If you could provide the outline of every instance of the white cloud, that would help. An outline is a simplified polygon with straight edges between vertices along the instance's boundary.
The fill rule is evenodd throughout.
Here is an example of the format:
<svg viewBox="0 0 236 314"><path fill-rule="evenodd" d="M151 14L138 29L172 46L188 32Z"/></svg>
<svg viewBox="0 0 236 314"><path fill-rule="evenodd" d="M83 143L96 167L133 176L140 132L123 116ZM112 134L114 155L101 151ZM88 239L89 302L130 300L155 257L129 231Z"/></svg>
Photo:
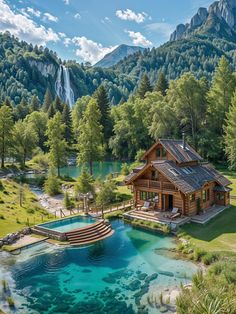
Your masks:
<svg viewBox="0 0 236 314"><path fill-rule="evenodd" d="M142 23L147 17L148 16L147 13L143 12L141 13L137 13L129 9L125 9L127 10L117 10L116 12L116 16L121 19L123 20L134 21L137 23Z"/></svg>
<svg viewBox="0 0 236 314"><path fill-rule="evenodd" d="M44 17L43 20L53 22L58 22L58 17L51 15L53 14L48 13L44 13Z"/></svg>
<svg viewBox="0 0 236 314"><path fill-rule="evenodd" d="M149 31L158 33L163 35L167 37L172 33L175 28L175 26L164 22L160 23L155 23L149 24L145 26L145 29Z"/></svg>
<svg viewBox="0 0 236 314"><path fill-rule="evenodd" d="M56 43L59 39L59 35L50 28L48 29L41 25L37 25L33 20L22 14L18 14L13 12L8 5L4 0L0 0L0 31L5 32L3 31L8 31L22 40L33 43L33 44L44 45L48 42L52 41Z"/></svg>
<svg viewBox="0 0 236 314"><path fill-rule="evenodd" d="M65 38L66 36L66 34L62 32L59 32L58 34L61 38Z"/></svg>
<svg viewBox="0 0 236 314"><path fill-rule="evenodd" d="M63 0L63 2L67 5L69 5L69 1L71 0Z"/></svg>
<svg viewBox="0 0 236 314"><path fill-rule="evenodd" d="M81 16L79 12L75 14L74 17L76 19L81 19Z"/></svg>
<svg viewBox="0 0 236 314"><path fill-rule="evenodd" d="M100 21L104 24L109 23L111 23L112 22L110 18L106 16L105 18Z"/></svg>
<svg viewBox="0 0 236 314"><path fill-rule="evenodd" d="M66 47L68 47L72 42L71 38L66 37L65 39L64 37L64 42L63 42Z"/></svg>
<svg viewBox="0 0 236 314"><path fill-rule="evenodd" d="M151 46L152 44L152 42L145 38L146 37L139 32L137 32L126 30L125 29L126 34L127 32L130 38L131 38L134 45L140 45L145 47L147 46Z"/></svg>
<svg viewBox="0 0 236 314"><path fill-rule="evenodd" d="M68 38L65 38L64 43L67 46L71 44L75 45L76 49L75 51L76 55L84 61L87 61L93 64L100 60L108 53L109 53L114 50L117 46L104 47L102 44L95 42L92 40L88 39L84 36L80 37Z"/></svg>
<svg viewBox="0 0 236 314"><path fill-rule="evenodd" d="M32 15L37 16L35 17L40 17L41 16L41 12L38 10L28 7L27 6L26 11Z"/></svg>

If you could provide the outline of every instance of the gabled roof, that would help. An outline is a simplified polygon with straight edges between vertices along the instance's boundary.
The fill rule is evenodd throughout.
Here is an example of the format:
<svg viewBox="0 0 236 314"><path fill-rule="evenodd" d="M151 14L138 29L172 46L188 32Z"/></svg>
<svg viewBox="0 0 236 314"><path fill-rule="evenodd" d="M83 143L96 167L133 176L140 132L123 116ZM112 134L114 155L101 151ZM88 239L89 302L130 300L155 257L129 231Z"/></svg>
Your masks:
<svg viewBox="0 0 236 314"><path fill-rule="evenodd" d="M129 184L141 175L145 171L150 167L153 167L160 172L181 191L185 194L192 193L202 188L206 183L213 182L217 182L220 186L227 187L231 182L216 170L212 166L208 164L200 164L192 166L188 166L187 173L186 172L186 167L178 167L174 161L164 160L162 161L153 161L148 165L144 167L141 171L137 173L133 173L127 177L126 176L125 183Z"/></svg>
<svg viewBox="0 0 236 314"><path fill-rule="evenodd" d="M201 156L189 145L186 143L185 150L183 147L183 141L181 140L165 139L161 139L153 145L143 156L143 160L159 143L179 162L177 163L182 163L194 161L201 161L203 160Z"/></svg>

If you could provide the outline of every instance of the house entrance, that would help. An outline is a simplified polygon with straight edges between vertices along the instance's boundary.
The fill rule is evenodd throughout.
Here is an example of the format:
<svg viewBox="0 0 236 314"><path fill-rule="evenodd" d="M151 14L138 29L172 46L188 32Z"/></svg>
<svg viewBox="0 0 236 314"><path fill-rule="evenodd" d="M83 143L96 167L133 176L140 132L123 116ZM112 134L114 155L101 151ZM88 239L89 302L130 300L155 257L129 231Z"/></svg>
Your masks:
<svg viewBox="0 0 236 314"><path fill-rule="evenodd" d="M168 210L173 209L173 195L162 194L162 208L164 211Z"/></svg>

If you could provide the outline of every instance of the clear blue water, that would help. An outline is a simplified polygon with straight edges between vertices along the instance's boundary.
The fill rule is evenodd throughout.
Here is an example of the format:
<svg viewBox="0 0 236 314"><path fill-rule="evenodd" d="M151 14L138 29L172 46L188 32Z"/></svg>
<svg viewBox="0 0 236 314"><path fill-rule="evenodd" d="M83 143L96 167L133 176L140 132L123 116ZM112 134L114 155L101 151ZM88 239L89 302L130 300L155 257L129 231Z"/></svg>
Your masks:
<svg viewBox="0 0 236 314"><path fill-rule="evenodd" d="M189 282L193 273L197 272L197 267L193 263L175 258L166 253L166 249L174 247L175 243L172 237L159 235L131 227L120 220L115 220L111 223L116 232L111 237L97 244L84 248L64 248L43 243L24 250L19 256L11 256L6 253L0 253L0 278L8 281L17 306L17 313L43 313L47 314L62 313L104 314L121 313L145 313L158 314L160 309L149 305L150 301L167 289L171 290L179 286L181 282L184 284ZM7 310L0 295L0 308ZM138 312L138 308L143 310Z"/></svg>
<svg viewBox="0 0 236 314"><path fill-rule="evenodd" d="M119 161L111 162L105 161L107 162L94 162L93 165L93 174L95 178L99 177L104 178L109 174L111 173L120 172L122 163ZM68 166L61 169L61 175L65 175L69 176L73 178L76 178L80 175L82 167L74 166Z"/></svg>
<svg viewBox="0 0 236 314"><path fill-rule="evenodd" d="M76 217L68 218L43 224L40 225L40 226L60 232L67 232L72 230L75 229L81 228L96 222L97 220L94 218L90 216L78 216Z"/></svg>

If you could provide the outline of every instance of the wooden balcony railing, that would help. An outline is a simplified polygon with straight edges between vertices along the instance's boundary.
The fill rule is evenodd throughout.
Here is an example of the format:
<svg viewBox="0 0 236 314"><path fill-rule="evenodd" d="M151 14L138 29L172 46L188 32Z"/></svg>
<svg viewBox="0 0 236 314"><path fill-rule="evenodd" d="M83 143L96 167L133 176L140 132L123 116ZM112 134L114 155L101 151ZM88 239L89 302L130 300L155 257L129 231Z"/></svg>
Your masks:
<svg viewBox="0 0 236 314"><path fill-rule="evenodd" d="M175 187L172 183L156 181L145 179L138 179L137 181L136 179L135 185L141 187L153 188L158 189L165 190L169 190L173 191L177 189Z"/></svg>

